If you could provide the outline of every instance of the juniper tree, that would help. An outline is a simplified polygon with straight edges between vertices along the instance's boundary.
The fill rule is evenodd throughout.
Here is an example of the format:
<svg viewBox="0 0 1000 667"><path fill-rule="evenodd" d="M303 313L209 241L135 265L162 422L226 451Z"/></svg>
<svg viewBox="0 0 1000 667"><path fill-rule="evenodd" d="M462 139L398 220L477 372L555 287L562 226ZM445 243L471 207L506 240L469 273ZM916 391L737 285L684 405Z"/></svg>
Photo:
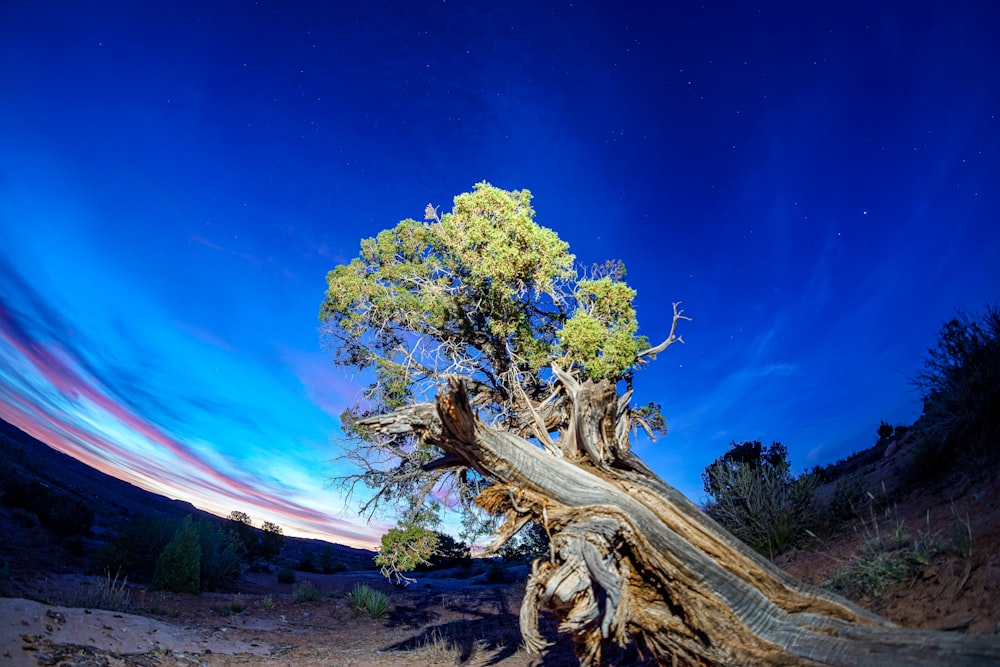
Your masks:
<svg viewBox="0 0 1000 667"><path fill-rule="evenodd" d="M633 403L632 379L641 367L679 340L676 326L687 318L675 303L670 328L655 347L641 336L623 264L612 261L581 272L565 241L535 222L529 191L505 191L483 183L456 198L450 213L428 206L423 221L407 220L362 242L360 256L330 272L319 318L335 364L364 372L372 380L362 401L344 414L341 427L350 438L342 455L358 468L341 480L351 489L360 483L371 489L364 511L446 490L503 520L492 545L495 550L529 521L541 523L551 539L549 556L535 560L520 613L522 635L529 650L543 651L547 643L538 629L539 608L554 613L561 631L572 634L582 664L596 664L622 657L666 664L771 664L884 665L979 664L1000 659L998 640L898 629L883 619L835 595L797 581L741 543L660 478L629 450L635 430L662 431L663 421L657 405Z"/></svg>

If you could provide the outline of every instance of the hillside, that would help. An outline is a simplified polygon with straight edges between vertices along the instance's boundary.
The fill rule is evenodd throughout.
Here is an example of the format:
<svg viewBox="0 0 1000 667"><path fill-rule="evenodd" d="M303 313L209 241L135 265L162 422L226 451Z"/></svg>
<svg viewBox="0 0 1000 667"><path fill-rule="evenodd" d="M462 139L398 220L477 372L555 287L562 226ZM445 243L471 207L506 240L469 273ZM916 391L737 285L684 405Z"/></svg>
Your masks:
<svg viewBox="0 0 1000 667"><path fill-rule="evenodd" d="M39 574L82 571L99 574L98 552L105 541L136 520L162 519L179 520L187 516L215 522L218 518L184 501L166 498L105 474L53 448L0 419L0 531L5 537L0 543L0 567L5 564L8 572L6 589L0 588L1 593L24 592L22 583ZM337 561L348 563L369 565L374 554L370 551L308 539L286 537L286 549L290 554L317 553L328 547ZM70 539L71 530L61 530L62 524L88 518L88 511L92 517L92 528L84 537L82 548L79 539ZM24 502L11 501L15 490L20 490Z"/></svg>

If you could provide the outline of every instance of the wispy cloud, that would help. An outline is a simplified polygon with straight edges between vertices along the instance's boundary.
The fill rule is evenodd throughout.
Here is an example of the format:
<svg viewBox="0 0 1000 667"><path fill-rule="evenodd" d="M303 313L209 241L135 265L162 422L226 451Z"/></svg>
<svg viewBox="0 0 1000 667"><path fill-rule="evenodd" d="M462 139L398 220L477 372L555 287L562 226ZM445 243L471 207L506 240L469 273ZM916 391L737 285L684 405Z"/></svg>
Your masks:
<svg viewBox="0 0 1000 667"><path fill-rule="evenodd" d="M136 382L129 371L94 353L100 346L75 333L67 315L55 316L56 310L20 276L9 261L0 254L0 275L11 288L0 295L0 381L10 399L3 407L2 417L59 449L103 471L121 477L144 488L173 497L183 497L208 510L223 514L236 508L250 511L286 527L287 532L370 546L376 542L380 529L354 526L355 522L333 517L325 507L336 507L342 502L331 493L326 499L317 497L326 482L316 469L294 479L295 484L277 484L246 469L255 461L229 459L220 443L208 443L170 432L168 423L184 416L167 411L167 422L157 423L146 414L157 414L158 405L145 405L145 415L117 398L122 389L113 387L116 381ZM187 416L197 413L196 399L187 401ZM167 381L154 376L144 378L147 386ZM314 390L321 391L318 377L309 380ZM228 418L225 413L212 415L224 425ZM268 464L257 460L258 470L268 470ZM206 415L195 415L195 421L206 420ZM194 338L201 341L212 336L200 335ZM198 394L193 385L187 393ZM194 378L185 379L196 386Z"/></svg>

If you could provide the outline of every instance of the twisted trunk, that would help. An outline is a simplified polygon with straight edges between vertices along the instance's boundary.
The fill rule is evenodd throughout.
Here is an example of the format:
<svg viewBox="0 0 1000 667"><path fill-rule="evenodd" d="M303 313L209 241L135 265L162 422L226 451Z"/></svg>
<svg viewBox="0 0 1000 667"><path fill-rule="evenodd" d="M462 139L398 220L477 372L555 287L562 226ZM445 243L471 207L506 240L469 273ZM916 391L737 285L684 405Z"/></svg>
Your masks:
<svg viewBox="0 0 1000 667"><path fill-rule="evenodd" d="M705 665L969 665L1000 664L1000 642L994 637L974 637L901 628L833 594L797 581L738 541L627 451L627 429L621 423L621 403L611 383L581 383L555 369L572 405L571 415L555 446L541 447L507 432L491 428L474 415L462 382L452 380L435 401L408 407L364 422L376 432L413 434L440 448L444 455L433 467L472 468L496 483L476 499L485 509L507 515L507 534L532 518L543 523L552 538L551 558L535 562L519 617L526 646L538 652L547 646L538 629L538 609L554 612L561 631L571 633L583 665L599 664L613 659L631 646L643 659L660 664Z"/></svg>

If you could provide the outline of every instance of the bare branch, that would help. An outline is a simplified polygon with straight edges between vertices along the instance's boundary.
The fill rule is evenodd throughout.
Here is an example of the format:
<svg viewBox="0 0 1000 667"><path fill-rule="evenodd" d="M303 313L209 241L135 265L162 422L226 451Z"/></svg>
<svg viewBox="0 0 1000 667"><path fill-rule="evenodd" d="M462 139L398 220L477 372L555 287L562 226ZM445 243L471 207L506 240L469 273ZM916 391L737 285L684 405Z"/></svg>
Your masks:
<svg viewBox="0 0 1000 667"><path fill-rule="evenodd" d="M675 302L672 304L673 310L673 315L670 332L667 337L663 342L656 346L640 352L637 357L641 359L644 357L649 356L655 357L655 355L663 351L671 345L677 342L683 343L683 339L675 333L678 324L680 320L686 320L690 322L691 318L683 315L683 310L677 309L681 302Z"/></svg>

